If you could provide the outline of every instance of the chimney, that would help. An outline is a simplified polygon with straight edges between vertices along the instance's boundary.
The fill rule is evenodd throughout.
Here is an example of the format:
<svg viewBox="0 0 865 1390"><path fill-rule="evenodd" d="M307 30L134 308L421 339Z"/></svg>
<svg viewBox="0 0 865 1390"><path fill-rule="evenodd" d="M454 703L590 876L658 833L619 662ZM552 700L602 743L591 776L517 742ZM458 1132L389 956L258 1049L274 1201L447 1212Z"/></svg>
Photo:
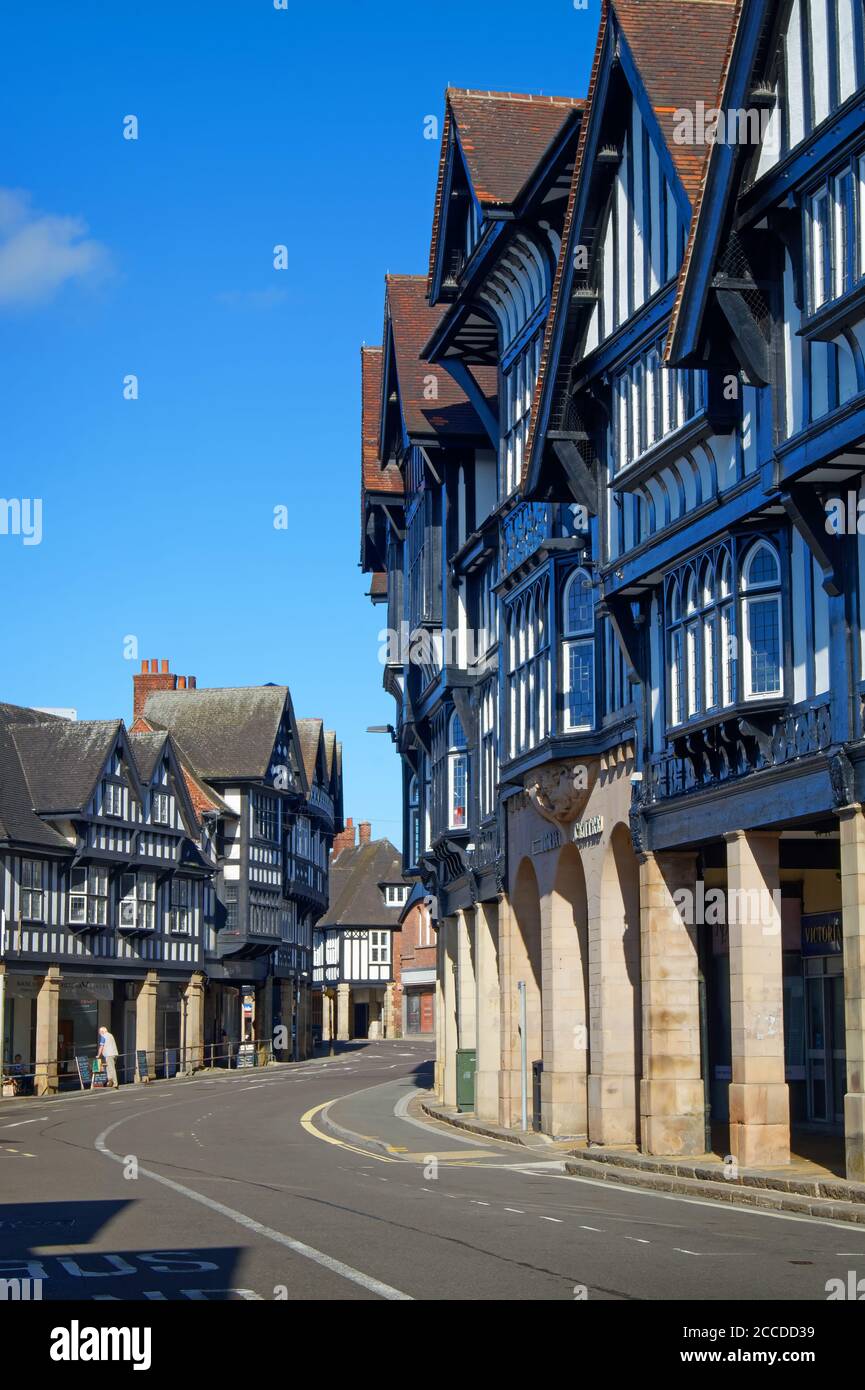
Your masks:
<svg viewBox="0 0 865 1390"><path fill-rule="evenodd" d="M369 844L371 840L371 822L365 821L359 823L359 844L364 845Z"/></svg>
<svg viewBox="0 0 865 1390"><path fill-rule="evenodd" d="M332 855L334 859L345 849L350 849L355 847L355 829L352 817L345 820L345 828L334 837Z"/></svg>
<svg viewBox="0 0 865 1390"><path fill-rule="evenodd" d="M167 659L143 659L141 666L141 672L133 676L134 697L133 702L133 724L143 713L147 699L150 694L157 691L173 691L179 688L195 689L196 677L179 677L169 671L170 664Z"/></svg>

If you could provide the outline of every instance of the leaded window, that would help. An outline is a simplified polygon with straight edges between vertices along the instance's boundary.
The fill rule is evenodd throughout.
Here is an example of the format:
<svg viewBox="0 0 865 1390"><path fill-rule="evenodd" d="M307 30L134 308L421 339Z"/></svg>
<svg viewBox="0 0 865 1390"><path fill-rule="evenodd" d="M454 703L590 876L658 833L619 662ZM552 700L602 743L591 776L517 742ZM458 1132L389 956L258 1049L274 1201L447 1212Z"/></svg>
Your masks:
<svg viewBox="0 0 865 1390"><path fill-rule="evenodd" d="M585 569L577 569L567 579L563 593L563 725L565 731L572 732L594 728L595 722L595 645L593 587L591 577Z"/></svg>

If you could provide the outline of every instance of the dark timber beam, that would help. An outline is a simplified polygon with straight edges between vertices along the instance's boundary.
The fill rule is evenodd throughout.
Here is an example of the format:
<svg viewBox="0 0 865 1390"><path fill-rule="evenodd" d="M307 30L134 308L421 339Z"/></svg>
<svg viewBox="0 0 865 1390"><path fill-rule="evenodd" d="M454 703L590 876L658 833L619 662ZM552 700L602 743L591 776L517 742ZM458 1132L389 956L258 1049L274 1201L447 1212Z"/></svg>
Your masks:
<svg viewBox="0 0 865 1390"><path fill-rule="evenodd" d="M598 486L597 479L582 457L575 443L571 440L555 439L552 443L553 450L564 472L574 500L594 516L599 515Z"/></svg>
<svg viewBox="0 0 865 1390"><path fill-rule="evenodd" d="M605 597L597 609L600 616L607 615L624 654L633 681L641 685L645 683L645 676L643 672L643 622L635 620L630 599L619 595L611 595Z"/></svg>
<svg viewBox="0 0 865 1390"><path fill-rule="evenodd" d="M717 276L714 285L718 302L729 324L737 345L742 364L752 385L767 386L771 381L769 346L746 300L744 291L750 287L746 282L725 280Z"/></svg>
<svg viewBox="0 0 865 1390"><path fill-rule="evenodd" d="M813 484L800 483L791 485L780 498L786 513L822 571L822 585L829 596L839 596L843 591L843 550L841 540L826 529L827 514Z"/></svg>
<svg viewBox="0 0 865 1390"><path fill-rule="evenodd" d="M472 373L461 359L446 358L439 363L451 376L461 388L473 407L494 449L498 453L500 442L499 422L491 410L485 397Z"/></svg>

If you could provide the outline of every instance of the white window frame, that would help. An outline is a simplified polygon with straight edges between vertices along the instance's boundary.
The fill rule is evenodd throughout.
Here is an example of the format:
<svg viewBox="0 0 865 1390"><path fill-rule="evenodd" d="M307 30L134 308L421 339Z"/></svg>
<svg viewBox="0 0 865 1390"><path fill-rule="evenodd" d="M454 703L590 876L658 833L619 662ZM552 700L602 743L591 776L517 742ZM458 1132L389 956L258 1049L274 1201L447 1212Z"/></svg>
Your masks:
<svg viewBox="0 0 865 1390"><path fill-rule="evenodd" d="M20 913L23 921L44 921L44 908L45 886L47 879L47 861L23 858L21 862L20 883Z"/></svg>
<svg viewBox="0 0 865 1390"><path fill-rule="evenodd" d="M464 728L457 712L453 710L448 723L448 826L452 829L466 829L468 825L469 776L468 749ZM458 773L462 776L463 787L462 806L457 805L457 779ZM458 742L455 736L455 725L458 721L462 735L462 742ZM461 817L457 815L458 810L462 812Z"/></svg>
<svg viewBox="0 0 865 1390"><path fill-rule="evenodd" d="M580 732L595 728L597 695L596 683L594 588L591 573L579 566L569 574L562 590L562 629L563 635L562 652L563 732ZM591 677L591 718L589 722L575 722L572 718L570 697L573 692L571 670L573 653L582 649L588 651ZM578 613L572 622L570 612L571 592L578 583L588 595L588 611L584 620ZM581 602L580 607L586 606Z"/></svg>
<svg viewBox="0 0 865 1390"><path fill-rule="evenodd" d="M92 864L85 866L73 866L70 871L67 923L71 927L108 926L108 870L106 866Z"/></svg>
<svg viewBox="0 0 865 1390"><path fill-rule="evenodd" d="M102 816L123 819L123 789L122 784L105 778L102 787Z"/></svg>
<svg viewBox="0 0 865 1390"><path fill-rule="evenodd" d="M154 930L156 923L156 874L148 870L122 874L120 884L121 894L118 906L118 927L125 930Z"/></svg>

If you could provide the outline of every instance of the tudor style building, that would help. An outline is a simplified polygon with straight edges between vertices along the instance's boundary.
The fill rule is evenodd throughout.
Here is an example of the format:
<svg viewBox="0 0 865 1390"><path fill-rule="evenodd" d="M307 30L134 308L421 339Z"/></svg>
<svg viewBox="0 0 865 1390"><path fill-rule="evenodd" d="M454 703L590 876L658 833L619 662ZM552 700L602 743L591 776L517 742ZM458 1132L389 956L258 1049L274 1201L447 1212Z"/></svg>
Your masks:
<svg viewBox="0 0 865 1390"><path fill-rule="evenodd" d="M314 931L313 981L321 990L322 1041L394 1037L401 1036L400 919L411 889L402 876L402 857L388 839L372 840L370 822L359 823L357 844L353 822L349 819L343 832L335 838L330 869L331 904Z"/></svg>
<svg viewBox="0 0 865 1390"><path fill-rule="evenodd" d="M211 827L192 803L174 742L167 733L129 734L121 721L73 722L34 710L0 705L0 909L3 915L6 992L4 1054L34 1060L37 1093L52 1091L74 1072L74 1055L95 1049L98 1027L105 1023L115 1035L121 1052L121 1077L132 1079L136 1051L145 1050L152 1066L176 1066L181 1048L191 1065L201 1064L205 954L216 908L212 882L216 856Z"/></svg>
<svg viewBox="0 0 865 1390"><path fill-rule="evenodd" d="M280 1057L309 1055L312 927L328 903L328 861L331 839L342 823L341 747L318 719L295 721L287 688L274 686L237 690L198 690L195 679L173 675L165 662L145 662L135 681L134 724L129 732L121 721L79 722L31 709L0 705L0 966L6 980L2 1057L28 1059L39 1094L74 1078L74 1056L94 1053L99 1025L108 1025L120 1048L120 1077L134 1079L137 1053L146 1052L151 1076L231 1056L246 1038L272 1043Z"/></svg>
<svg viewBox="0 0 865 1390"><path fill-rule="evenodd" d="M864 18L861 1L610 0L604 3L587 101L541 140L534 102L448 93L428 293L441 318L419 351L462 383L495 450L496 498L487 518L468 511L465 540L445 541L446 582L472 606L473 577L492 567L494 650L483 674L447 685L461 726L441 742L469 823L438 830L425 813L424 778L406 783L407 864L422 872L439 906L438 1093L454 1101L456 1047L477 1047L476 1111L487 1118L517 1123L521 1088L516 985L525 984L529 1062L539 1062L536 1121L546 1130L663 1153L701 1153L711 1141L745 1164L784 1163L799 1124L843 1136L849 1177L865 1176L865 894L863 730L865 545L857 525L865 434ZM376 565L398 610L408 555L397 534ZM494 186L532 148L533 162L516 191ZM494 824L496 876L472 871ZM497 391L477 392L477 372L496 366ZM386 677L396 693L412 678L408 661ZM409 724L400 705L395 736L405 756ZM560 177L570 170L567 210L556 211ZM556 249L554 273L531 258ZM484 716L483 681L498 698Z"/></svg>
<svg viewBox="0 0 865 1390"><path fill-rule="evenodd" d="M283 1056L306 1057L311 1050L312 931L328 902L328 859L334 833L341 828L342 804L341 747L318 719L296 721L289 690L283 685L206 690L172 675L164 668L136 676L136 727L170 731L191 767L217 797L211 809L216 825L215 919L207 943L208 1003L206 1021L207 1041L218 1048L260 1039L284 1038Z"/></svg>

